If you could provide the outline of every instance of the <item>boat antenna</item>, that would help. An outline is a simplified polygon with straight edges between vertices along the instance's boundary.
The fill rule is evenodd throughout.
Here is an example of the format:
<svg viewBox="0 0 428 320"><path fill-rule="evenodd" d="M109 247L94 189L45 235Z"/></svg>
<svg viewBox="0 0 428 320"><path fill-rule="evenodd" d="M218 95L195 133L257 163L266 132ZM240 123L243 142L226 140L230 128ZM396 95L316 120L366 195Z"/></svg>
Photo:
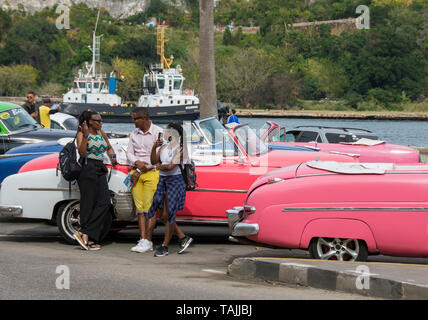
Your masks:
<svg viewBox="0 0 428 320"><path fill-rule="evenodd" d="M96 32L98 23L100 15L100 10L101 10L100 8L97 15L96 26L95 24L94 35Z"/></svg>
<svg viewBox="0 0 428 320"><path fill-rule="evenodd" d="M97 60L99 63L100 59L100 40L101 36L99 37L96 36L96 32L100 15L100 11L101 9L98 10L98 11L96 23L95 28L93 32L93 36L92 47L90 49L92 53L92 64L89 70L88 74L88 76L90 71L92 71L92 78L96 78L96 64Z"/></svg>

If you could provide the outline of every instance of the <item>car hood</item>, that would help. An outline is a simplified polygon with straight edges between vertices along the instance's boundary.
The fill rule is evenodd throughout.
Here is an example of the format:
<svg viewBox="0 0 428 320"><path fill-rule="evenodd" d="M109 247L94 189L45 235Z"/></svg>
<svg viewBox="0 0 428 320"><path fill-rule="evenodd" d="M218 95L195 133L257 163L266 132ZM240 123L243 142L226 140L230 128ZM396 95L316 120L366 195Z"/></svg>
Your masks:
<svg viewBox="0 0 428 320"><path fill-rule="evenodd" d="M6 152L6 154L23 154L28 153L55 152L59 152L64 147L55 140L52 141L44 142L31 144L27 144L13 148Z"/></svg>
<svg viewBox="0 0 428 320"><path fill-rule="evenodd" d="M272 150L267 153L256 157L250 157L250 161L253 166L257 166L275 168L281 168L287 166L309 161L313 160L317 160L345 162L358 162L355 158L345 155L322 152L293 151L287 150Z"/></svg>
<svg viewBox="0 0 428 320"><path fill-rule="evenodd" d="M77 136L75 131L65 130L52 129L36 128L36 129L19 133L14 134L10 135L14 137L24 138L37 139L37 140L48 141L57 140L61 138L68 137L73 137Z"/></svg>
<svg viewBox="0 0 428 320"><path fill-rule="evenodd" d="M299 168L302 164L300 163L273 170L255 180L248 190L247 197L257 188L266 184L270 184L289 179L292 179L296 177L297 172Z"/></svg>
<svg viewBox="0 0 428 320"><path fill-rule="evenodd" d="M364 145L317 143L301 143L291 142L283 143L279 142L274 145L282 145L304 146L315 147L324 152L339 152L343 153L356 154L360 155L359 160L361 162L383 162L406 163L419 163L419 152L412 148L405 146L386 143L375 145Z"/></svg>

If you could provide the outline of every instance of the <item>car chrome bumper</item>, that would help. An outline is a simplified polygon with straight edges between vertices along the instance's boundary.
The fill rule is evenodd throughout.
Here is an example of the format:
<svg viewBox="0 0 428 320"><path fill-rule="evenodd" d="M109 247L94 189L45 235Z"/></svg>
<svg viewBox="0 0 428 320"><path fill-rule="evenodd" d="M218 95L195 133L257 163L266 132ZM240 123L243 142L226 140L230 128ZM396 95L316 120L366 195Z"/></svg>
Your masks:
<svg viewBox="0 0 428 320"><path fill-rule="evenodd" d="M18 217L22 216L23 210L22 206L14 205L0 205L0 216L5 217Z"/></svg>
<svg viewBox="0 0 428 320"><path fill-rule="evenodd" d="M232 236L236 236L238 237L254 235L259 232L259 225L256 223L245 223L241 222L245 217L244 207L235 207L232 209L226 210L226 214L228 219L229 227Z"/></svg>

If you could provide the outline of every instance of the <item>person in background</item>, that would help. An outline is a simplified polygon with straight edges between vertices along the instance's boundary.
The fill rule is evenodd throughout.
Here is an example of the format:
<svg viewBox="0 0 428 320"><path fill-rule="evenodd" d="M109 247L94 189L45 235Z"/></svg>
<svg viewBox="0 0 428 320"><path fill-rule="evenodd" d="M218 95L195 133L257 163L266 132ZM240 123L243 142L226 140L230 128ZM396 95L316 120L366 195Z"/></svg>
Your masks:
<svg viewBox="0 0 428 320"><path fill-rule="evenodd" d="M50 115L58 112L62 110L60 106L54 110L51 109L51 102L50 98L44 98L43 101L43 105L39 107L39 111L40 123L44 128L51 128L51 124Z"/></svg>
<svg viewBox="0 0 428 320"><path fill-rule="evenodd" d="M236 111L237 110L233 109L232 108L231 113L228 118L227 121L228 125L230 123L236 123L240 124L238 117L236 115Z"/></svg>
<svg viewBox="0 0 428 320"><path fill-rule="evenodd" d="M228 114L223 114L221 119L222 121L222 125L225 126L226 126L228 119Z"/></svg>
<svg viewBox="0 0 428 320"><path fill-rule="evenodd" d="M27 100L22 106L33 118L39 122L38 119L39 119L38 112L38 107L35 100L36 96L35 92L29 91L26 96Z"/></svg>
<svg viewBox="0 0 428 320"><path fill-rule="evenodd" d="M77 180L80 191L80 223L81 227L80 231L75 233L74 237L84 250L99 250L101 247L100 242L111 226L110 205L111 207L110 195L107 178L108 171L103 162L105 152L107 152L113 167L117 164L116 160L116 156L105 132L101 130L102 126L102 120L100 114L94 111L83 111L79 117L79 129L76 137L78 153L79 153L82 165L82 170Z"/></svg>
<svg viewBox="0 0 428 320"><path fill-rule="evenodd" d="M185 235L176 223L176 213L184 208L186 192L186 185L182 173L182 168L184 168L184 164L189 159L183 159L183 128L179 124L173 123L169 123L165 131L165 143L159 138L153 146L151 153L151 163L156 164L156 168L160 171L160 177L156 192L154 196L153 203L147 215L147 220L155 216L155 211L159 210L161 219L165 224L165 233L162 245L157 248L154 254L155 257L160 257L168 255L168 247L173 233L175 232L179 239L179 248L178 253L180 254L185 251L192 242L193 239ZM187 157L187 152L184 153Z"/></svg>
<svg viewBox="0 0 428 320"><path fill-rule="evenodd" d="M146 220L145 216L148 212L152 204L153 198L156 191L159 179L159 172L154 165L151 165L150 157L153 146L158 138L159 134L163 133L163 129L155 125L149 120L148 108L138 107L133 109L132 118L136 128L131 132L126 155L129 163L134 169L130 171L132 188L131 191L136 208L140 233L140 239L136 246L132 247L130 251L142 253L153 250L152 236L152 232L156 224L156 217Z"/></svg>

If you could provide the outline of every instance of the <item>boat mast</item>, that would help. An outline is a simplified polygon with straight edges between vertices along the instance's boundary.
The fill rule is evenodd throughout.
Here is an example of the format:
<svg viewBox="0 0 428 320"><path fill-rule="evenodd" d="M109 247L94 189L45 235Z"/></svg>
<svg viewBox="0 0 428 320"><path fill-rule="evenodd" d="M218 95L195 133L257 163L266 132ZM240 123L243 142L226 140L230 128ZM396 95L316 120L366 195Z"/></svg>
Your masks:
<svg viewBox="0 0 428 320"><path fill-rule="evenodd" d="M160 57L162 70L163 69L169 69L171 66L173 62L173 57L169 58L165 58L165 52L164 45L167 40L165 40L165 30L167 27L167 25L163 23L157 27L157 53Z"/></svg>
<svg viewBox="0 0 428 320"><path fill-rule="evenodd" d="M95 28L93 32L92 47L93 48L89 47L89 48L92 53L92 63L88 71L87 76L87 77L96 78L96 62L100 62L100 44L102 35L101 35L97 37L96 34L97 27L100 15L100 9L99 9L96 22Z"/></svg>

